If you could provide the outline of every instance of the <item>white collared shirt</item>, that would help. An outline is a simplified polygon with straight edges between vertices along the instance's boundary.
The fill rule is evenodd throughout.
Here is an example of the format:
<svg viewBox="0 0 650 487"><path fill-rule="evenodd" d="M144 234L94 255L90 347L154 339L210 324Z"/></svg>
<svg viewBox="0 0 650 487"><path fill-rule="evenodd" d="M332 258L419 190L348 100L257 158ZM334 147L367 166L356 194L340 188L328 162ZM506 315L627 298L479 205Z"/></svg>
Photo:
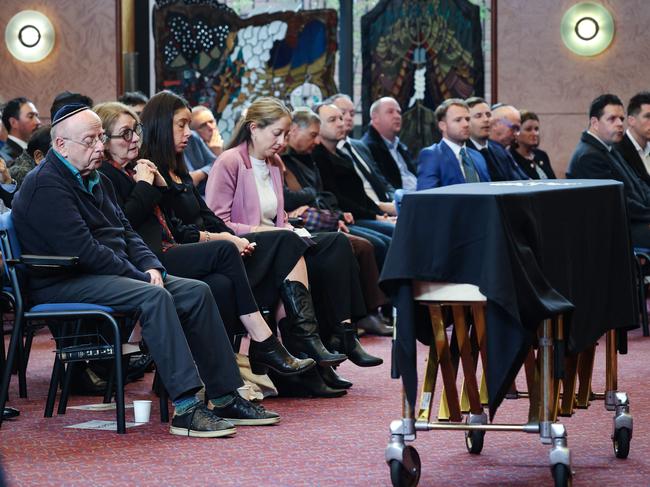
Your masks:
<svg viewBox="0 0 650 487"><path fill-rule="evenodd" d="M644 165L649 175L650 173L650 141L646 143L645 147L643 148L640 146L629 129L625 132L632 142Z"/></svg>
<svg viewBox="0 0 650 487"><path fill-rule="evenodd" d="M461 145L459 145L446 138L443 137L442 139L452 150L457 159L460 169L463 175L465 178L465 174L460 153L461 149L465 147L465 144Z"/></svg>
<svg viewBox="0 0 650 487"><path fill-rule="evenodd" d="M409 171L407 164L400 152L397 149L399 145L399 137L396 136L392 142L380 135L383 141L387 147L399 170L402 182L402 189L407 190L415 190L417 186L417 177Z"/></svg>
<svg viewBox="0 0 650 487"><path fill-rule="evenodd" d="M24 150L28 149L27 148L27 142L23 141L23 140L16 137L12 135L8 135L8 139L9 139L13 141L17 144Z"/></svg>
<svg viewBox="0 0 650 487"><path fill-rule="evenodd" d="M490 140L486 140L484 145L475 139L471 138L471 139L473 143L476 147L479 152L484 149L488 149L489 141Z"/></svg>

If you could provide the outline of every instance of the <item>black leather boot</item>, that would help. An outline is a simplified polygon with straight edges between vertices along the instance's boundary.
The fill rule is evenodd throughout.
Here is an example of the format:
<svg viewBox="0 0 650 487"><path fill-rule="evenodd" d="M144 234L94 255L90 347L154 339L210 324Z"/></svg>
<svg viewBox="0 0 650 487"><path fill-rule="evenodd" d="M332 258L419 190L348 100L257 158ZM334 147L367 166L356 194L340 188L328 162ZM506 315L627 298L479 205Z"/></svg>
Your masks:
<svg viewBox="0 0 650 487"><path fill-rule="evenodd" d="M294 355L300 357L304 355L314 359L321 366L330 365L337 365L348 358L342 353L331 353L326 349L321 340L317 321L311 296L307 288L301 282L285 280L280 288L280 294L288 317L280 321L279 325L286 348Z"/></svg>
<svg viewBox="0 0 650 487"><path fill-rule="evenodd" d="M342 389L349 389L353 384L352 382L345 379L337 374L335 370L329 366L324 367L318 367L317 371L319 372L325 383L329 386L333 388Z"/></svg>
<svg viewBox="0 0 650 487"><path fill-rule="evenodd" d="M289 353L276 336L272 335L262 342L258 342L251 339L248 354L252 372L258 375L266 374L269 368L281 375L289 375L300 374L314 367L316 364L314 360L310 358L304 359L298 359Z"/></svg>
<svg viewBox="0 0 650 487"><path fill-rule="evenodd" d="M346 353L349 359L356 365L362 367L369 367L381 365L384 359L370 355L362 346L358 339L355 326L347 323L342 323L333 328L331 337L328 342L330 349Z"/></svg>
<svg viewBox="0 0 650 487"><path fill-rule="evenodd" d="M276 387L277 387L279 396L284 397L312 397L333 398L343 396L348 392L344 389L340 389L329 387L323 380L319 373L313 368L305 373L297 376L281 376L270 371L269 376Z"/></svg>

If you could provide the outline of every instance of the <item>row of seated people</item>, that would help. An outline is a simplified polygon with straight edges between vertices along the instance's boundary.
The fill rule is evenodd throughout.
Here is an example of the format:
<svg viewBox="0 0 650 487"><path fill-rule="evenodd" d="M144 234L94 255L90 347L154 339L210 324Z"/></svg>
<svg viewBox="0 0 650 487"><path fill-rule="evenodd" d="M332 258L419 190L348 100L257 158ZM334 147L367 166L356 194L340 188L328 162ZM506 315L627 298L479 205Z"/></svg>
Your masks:
<svg viewBox="0 0 650 487"><path fill-rule="evenodd" d="M271 196L276 205L267 205L261 196L249 215L243 202L239 211L233 194L229 216L223 221L207 209L183 163L182 155L190 136L190 111L185 101L166 91L153 98L143 110L144 131L134 111L117 103L96 106L100 119L83 104L66 105L55 113L52 126L52 147L42 165L28 174L12 205L22 247L28 252L79 255L81 276L29 280L34 301L71 300L94 301L120 308L126 306L140 307L143 335L177 409L171 428L172 433L217 436L232 434L232 424L265 424L276 421L278 416L253 406L231 392L222 395L223 386L232 391L233 376L224 386L219 379L232 374L227 363L207 359L206 354L229 357L225 350L210 352L223 327L213 315L216 307L189 301L187 283L163 274L167 269L207 281L214 296L232 307L253 338L250 362L285 376L304 372L314 367L314 359L297 360L275 339L258 312L255 299L273 304L280 294L287 317L279 322L285 344L297 355L312 356L320 366L319 374L345 388L350 386L329 368L347 358L343 351L360 366L380 365L381 360L364 352L349 322L366 314L350 243L340 233L316 234L308 244L291 232L272 232L288 228L282 204L282 191ZM240 122L241 144L230 151L262 161L273 158L284 143L292 115L277 99L261 99L251 105L249 118ZM193 388L184 389L183 381L174 370L179 363L188 374L187 353L178 337L177 317L181 317L201 378L214 369L218 378L205 382L210 403L227 421L206 421L213 417L192 397ZM155 220L149 243L158 255L147 251L113 201L116 189L123 208L141 234L147 234L141 219ZM322 298L319 317L331 324L328 342L333 354L322 346L308 285ZM271 194L278 185L271 182L272 165L254 190ZM170 292L179 316L169 319L168 295L156 294L151 283ZM189 308L201 311L207 307L213 316L204 321L187 314ZM241 254L256 292L254 298L242 270ZM102 170L113 175L113 186L95 171L104 159ZM200 248L181 247L175 239L196 243ZM139 158L139 136L143 136L142 154L158 162ZM152 329L157 322L168 322L164 333ZM148 202L134 193L139 184L148 198ZM309 283L306 270L311 260L314 279ZM226 274L227 285L221 285L215 274ZM213 327L200 327L197 321L215 322ZM47 214L57 200L56 218ZM242 172L241 187L251 183ZM197 411L202 413L203 421L193 419ZM341 391L329 388L326 393L339 395ZM231 297L226 294L228 285L233 287ZM276 134L278 123L286 128Z"/></svg>

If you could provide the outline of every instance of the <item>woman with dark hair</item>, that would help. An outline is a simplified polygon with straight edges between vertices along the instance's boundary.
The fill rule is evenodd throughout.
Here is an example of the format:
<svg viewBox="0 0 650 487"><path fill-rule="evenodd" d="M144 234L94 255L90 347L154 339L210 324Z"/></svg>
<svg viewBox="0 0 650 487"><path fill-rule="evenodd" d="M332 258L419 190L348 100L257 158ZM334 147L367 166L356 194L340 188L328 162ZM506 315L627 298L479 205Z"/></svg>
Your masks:
<svg viewBox="0 0 650 487"><path fill-rule="evenodd" d="M520 112L521 116L521 128L510 148L512 156L526 174L532 179L555 179L556 177L551 165L547 153L538 148L540 141L540 128L539 117L533 112L524 110Z"/></svg>
<svg viewBox="0 0 650 487"><path fill-rule="evenodd" d="M206 187L206 202L212 211L238 234L249 232L285 233L293 228L288 223L284 209L282 175L279 168L282 164L278 154L286 144L286 138L291 122L291 113L279 99L268 97L260 97L251 104L237 126L227 150L217 159L210 173ZM316 308L319 313L319 322L328 322L331 335L327 343L331 349L346 353L352 362L360 366L379 365L383 361L366 353L358 340L355 327L350 321L367 315L360 289L358 268L350 244L342 234L330 232L313 235L313 239L318 243L307 252L307 260L315 295L318 301Z"/></svg>
<svg viewBox="0 0 650 487"><path fill-rule="evenodd" d="M163 91L153 96L143 111L143 156L154 162L169 188L161 201L161 208L168 214L173 214L184 226L177 234L177 240L186 243L224 238L235 242L240 251L250 250L244 260L253 292L259 305L271 308L281 299L286 315L280 322L284 344L295 356L309 356L325 368L337 364L346 358L345 354L329 352L323 345L319 333L319 325L309 289L310 282L303 254L307 251L308 245L293 232L256 232L250 229L237 235L219 218L212 213L194 187L183 160L183 153L190 135L191 110L184 99L168 91ZM340 395L343 391L329 389L318 379L308 373L300 376L300 380L319 381L309 384L311 395Z"/></svg>
<svg viewBox="0 0 650 487"><path fill-rule="evenodd" d="M177 276L202 280L209 285L224 321L231 329L238 318L250 335L249 359L254 373L265 373L267 367L285 376L301 373L316 365L312 359L299 360L289 354L272 332L260 313L250 288L240 253L235 243L226 239L183 245L178 244L170 228L183 227L164 215L160 209L159 204L167 187L166 182L158 172L154 164L147 160L138 158L142 129L134 110L116 101L97 105L93 109L99 116L109 141L105 146L107 160L103 162L101 170L112 182L116 191L117 200L133 227L156 254L169 273ZM244 256L253 250L247 247L241 250Z"/></svg>

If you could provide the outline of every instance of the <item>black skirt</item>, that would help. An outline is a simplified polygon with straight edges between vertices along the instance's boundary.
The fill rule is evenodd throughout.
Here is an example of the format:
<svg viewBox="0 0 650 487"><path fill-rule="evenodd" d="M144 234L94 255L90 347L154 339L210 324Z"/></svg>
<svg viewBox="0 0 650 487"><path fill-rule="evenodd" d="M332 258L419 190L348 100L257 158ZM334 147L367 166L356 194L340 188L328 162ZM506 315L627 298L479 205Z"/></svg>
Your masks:
<svg viewBox="0 0 650 487"><path fill-rule="evenodd" d="M260 308L266 308L274 311L279 299L279 288L282 283L308 249L308 245L301 237L290 231L269 231L245 234L240 236L258 244L252 255L244 258L244 263L250 284L255 298Z"/></svg>

